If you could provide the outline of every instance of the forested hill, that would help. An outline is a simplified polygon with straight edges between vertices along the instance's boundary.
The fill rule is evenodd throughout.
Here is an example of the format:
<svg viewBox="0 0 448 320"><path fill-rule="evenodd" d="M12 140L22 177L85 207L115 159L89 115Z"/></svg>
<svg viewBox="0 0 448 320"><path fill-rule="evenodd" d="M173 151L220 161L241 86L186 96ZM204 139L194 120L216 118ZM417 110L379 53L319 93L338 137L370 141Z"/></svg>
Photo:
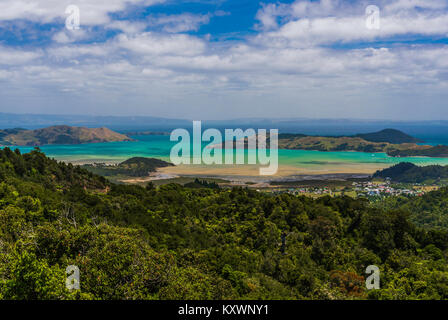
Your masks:
<svg viewBox="0 0 448 320"><path fill-rule="evenodd" d="M20 129L22 128L12 129L0 130L0 145L27 146L39 146L51 144L71 144L94 143L106 142L131 141L132 139L125 135L118 133L106 128L90 128L82 127L60 126L53 126L47 128L32 130Z"/></svg>
<svg viewBox="0 0 448 320"><path fill-rule="evenodd" d="M133 157L122 162L116 165L94 164L89 164L82 166L84 168L92 172L102 176L110 177L120 175L132 177L143 177L148 176L151 172L155 172L159 168L174 166L173 164L159 159L153 158L137 157Z"/></svg>
<svg viewBox="0 0 448 320"><path fill-rule="evenodd" d="M362 134L357 134L356 136L361 138L367 141L374 142L385 142L393 144L416 143L423 142L422 140L415 138L401 131L394 129L385 129L378 132Z"/></svg>
<svg viewBox="0 0 448 320"><path fill-rule="evenodd" d="M409 212L411 221L422 227L429 229L438 228L442 230L448 230L448 188L444 188L440 190L431 192L419 197L408 198L402 197L390 197L386 199L381 203L381 207L390 210L403 210Z"/></svg>
<svg viewBox="0 0 448 320"><path fill-rule="evenodd" d="M348 151L367 152L371 153L376 152L384 152L391 156L399 156L403 152L412 152L431 149L431 146L421 145L416 144L422 141L398 130L392 129L386 129L378 132L359 134L352 136L311 136L300 134L289 134L283 133L278 135L279 143L279 148L284 149L314 150L319 151Z"/></svg>
<svg viewBox="0 0 448 320"><path fill-rule="evenodd" d="M376 172L373 177L385 178L389 178L393 181L397 182L412 183L418 183L440 181L438 180L448 179L448 166L433 165L425 166L420 167L408 162L403 162L388 168L384 169Z"/></svg>
<svg viewBox="0 0 448 320"><path fill-rule="evenodd" d="M7 299L448 299L448 231L423 229L410 222L407 211L374 208L365 200L356 200L346 197L313 199L285 194L272 195L240 188L229 189L187 188L174 184L162 186L156 190L151 184L146 187L113 184L80 168L50 160L37 150L25 155L6 149L0 152L0 298ZM381 290L366 291L365 286L365 270L368 265L377 265L381 271ZM70 291L65 288L65 268L69 265L79 266L81 276L81 291ZM443 189L437 196L448 199L448 191Z"/></svg>

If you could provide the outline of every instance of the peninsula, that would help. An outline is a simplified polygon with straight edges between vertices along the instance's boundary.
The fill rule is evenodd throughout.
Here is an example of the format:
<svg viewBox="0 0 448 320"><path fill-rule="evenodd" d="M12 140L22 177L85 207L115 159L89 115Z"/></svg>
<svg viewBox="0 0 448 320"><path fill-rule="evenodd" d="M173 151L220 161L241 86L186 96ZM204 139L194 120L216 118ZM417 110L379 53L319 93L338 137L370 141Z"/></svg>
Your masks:
<svg viewBox="0 0 448 320"><path fill-rule="evenodd" d="M439 146L421 145L422 141L398 130L392 129L386 129L378 132L363 134L359 134L352 136L310 136L302 134L279 134L278 139L278 143L279 149L302 150L327 151L352 151L372 153L381 152L387 153L389 156L396 157L428 156L433 157L448 157L448 147L444 146Z"/></svg>
<svg viewBox="0 0 448 320"><path fill-rule="evenodd" d="M20 128L0 130L0 145L13 146L38 146L56 144L72 144L95 143L109 142L132 141L132 139L127 136L113 131L107 128L98 128L76 127L62 125L58 126L53 126L41 129L29 130Z"/></svg>

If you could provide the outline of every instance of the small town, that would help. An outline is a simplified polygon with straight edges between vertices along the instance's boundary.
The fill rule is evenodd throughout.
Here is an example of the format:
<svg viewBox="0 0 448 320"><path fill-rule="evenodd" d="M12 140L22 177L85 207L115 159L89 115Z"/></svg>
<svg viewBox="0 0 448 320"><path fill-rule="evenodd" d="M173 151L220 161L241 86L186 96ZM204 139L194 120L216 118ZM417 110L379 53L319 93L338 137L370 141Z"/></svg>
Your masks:
<svg viewBox="0 0 448 320"><path fill-rule="evenodd" d="M354 182L350 186L340 187L302 187L280 188L276 188L272 189L272 193L277 194L285 193L300 196L309 196L313 197L328 196L335 196L346 195L354 198L363 197L377 197L400 196L409 196L407 197L421 196L431 191L438 190L440 186L436 185L408 184L399 184L393 183L389 180L382 182L376 181Z"/></svg>

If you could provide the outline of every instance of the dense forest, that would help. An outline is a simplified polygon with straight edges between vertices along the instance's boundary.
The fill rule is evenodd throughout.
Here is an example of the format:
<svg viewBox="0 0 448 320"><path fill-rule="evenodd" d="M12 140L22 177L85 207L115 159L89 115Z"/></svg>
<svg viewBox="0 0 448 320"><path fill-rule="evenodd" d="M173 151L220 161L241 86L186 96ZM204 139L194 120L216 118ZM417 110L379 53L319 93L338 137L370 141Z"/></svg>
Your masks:
<svg viewBox="0 0 448 320"><path fill-rule="evenodd" d="M433 165L425 166L418 166L408 162L403 162L390 167L383 170L378 171L372 176L375 178L390 178L393 182L414 183L433 182L442 180L443 179L448 179L448 166Z"/></svg>
<svg viewBox="0 0 448 320"><path fill-rule="evenodd" d="M413 137L401 131L394 129L385 129L378 132L359 134L355 135L367 141L374 142L387 142L392 144L415 143L419 143L424 141Z"/></svg>
<svg viewBox="0 0 448 320"><path fill-rule="evenodd" d="M79 167L51 160L38 150L25 154L5 148L0 154L0 298L5 299L448 299L448 230L443 226L419 225L415 217L419 212L404 209L406 198L399 205L375 206L366 200L343 197L313 199L286 194L274 195L241 188L226 189L202 187L189 188L172 183L155 188L151 183L146 187L112 184L105 179ZM377 265L381 272L381 289L367 291L365 285L365 270L368 265ZM70 265L79 266L81 290L68 291L65 286L65 268ZM441 206L448 198L448 189L443 189L434 195ZM421 204L430 213L433 203L429 201Z"/></svg>
<svg viewBox="0 0 448 320"><path fill-rule="evenodd" d="M148 176L151 172L155 172L159 168L170 166L173 166L173 164L159 159L151 158L137 157L133 157L122 162L116 165L94 164L95 165L89 164L83 165L82 167L93 173L103 176L110 177L118 175L133 177L143 177Z"/></svg>
<svg viewBox="0 0 448 320"><path fill-rule="evenodd" d="M448 188L443 188L443 189L431 192L419 197L411 197L411 198L404 196L388 197L381 200L382 201L375 202L374 206L379 207L385 210L397 210L397 209L408 212L410 221L421 227L431 230L437 229L442 230L448 230Z"/></svg>

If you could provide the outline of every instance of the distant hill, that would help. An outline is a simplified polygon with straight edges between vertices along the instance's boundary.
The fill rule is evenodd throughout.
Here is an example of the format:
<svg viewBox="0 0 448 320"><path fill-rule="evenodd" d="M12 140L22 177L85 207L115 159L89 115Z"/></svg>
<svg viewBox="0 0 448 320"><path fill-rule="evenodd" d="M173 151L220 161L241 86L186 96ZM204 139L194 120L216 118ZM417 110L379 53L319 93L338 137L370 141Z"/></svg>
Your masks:
<svg viewBox="0 0 448 320"><path fill-rule="evenodd" d="M41 129L32 130L20 129L12 129L0 130L0 144L6 145L25 146L39 146L53 144L71 144L94 143L107 142L128 141L132 141L132 139L125 135L118 133L106 128L94 128L63 126L54 126Z"/></svg>
<svg viewBox="0 0 448 320"><path fill-rule="evenodd" d="M385 142L393 144L414 143L424 142L401 131L394 129L385 129L378 132L362 134L357 134L356 137L359 137L367 141L374 142Z"/></svg>
<svg viewBox="0 0 448 320"><path fill-rule="evenodd" d="M417 144L423 141L395 129L385 129L380 131L371 133L352 135L354 136L319 136L291 133L280 133L278 136L278 148L288 150L304 150L329 152L350 151L373 153L385 153L392 157L410 157L417 156L440 157L448 157L448 146L442 145L436 146ZM249 148L248 137L244 137L244 148ZM226 143L216 144L216 147L226 148ZM267 140L267 145L271 144L269 134ZM237 148L235 141L233 147Z"/></svg>
<svg viewBox="0 0 448 320"><path fill-rule="evenodd" d="M436 146L425 146L422 148L407 149L399 150L389 150L388 155L396 157L414 157L418 156L431 157L437 157L444 158L448 157L448 146L444 145L440 145Z"/></svg>
<svg viewBox="0 0 448 320"><path fill-rule="evenodd" d="M151 172L155 172L159 168L171 166L175 166L173 164L159 159L151 158L137 157L133 157L117 165L93 164L95 165L84 165L83 167L88 170L96 174L107 177L116 176L143 177L148 176Z"/></svg>
<svg viewBox="0 0 448 320"><path fill-rule="evenodd" d="M448 166L433 165L421 167L407 162L403 162L389 168L382 170L376 172L373 177L385 178L389 178L393 181L397 182L412 183L421 183L429 180L433 180L448 179Z"/></svg>
<svg viewBox="0 0 448 320"><path fill-rule="evenodd" d="M155 171L158 168L164 167L173 166L173 164L159 159L151 158L138 157L134 157L127 160L119 164L118 167L121 170L127 171L129 176L143 176Z"/></svg>
<svg viewBox="0 0 448 320"><path fill-rule="evenodd" d="M279 148L284 149L314 150L319 151L350 151L367 152L371 153L376 152L384 152L388 153L392 151L394 152L411 149L424 149L430 147L417 145L416 143L421 141L398 130L392 129L387 129L377 132L362 134L358 134L354 136L312 136L301 134L293 134L287 133L283 134L279 134Z"/></svg>

